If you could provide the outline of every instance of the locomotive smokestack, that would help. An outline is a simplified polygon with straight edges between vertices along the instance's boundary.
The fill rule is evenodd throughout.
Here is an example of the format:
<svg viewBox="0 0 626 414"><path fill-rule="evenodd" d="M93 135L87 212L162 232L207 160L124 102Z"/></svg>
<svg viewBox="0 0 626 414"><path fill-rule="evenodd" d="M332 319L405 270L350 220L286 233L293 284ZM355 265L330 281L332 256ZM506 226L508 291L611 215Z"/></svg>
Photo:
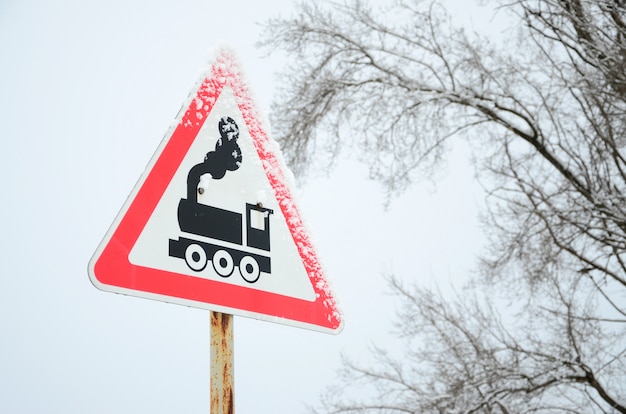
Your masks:
<svg viewBox="0 0 626 414"><path fill-rule="evenodd" d="M220 179L224 177L227 171L234 171L238 169L242 162L242 153L237 141L239 137L239 128L235 121L230 117L222 117L218 124L218 129L220 136L215 145L215 150L207 153L203 162L194 166L189 172L187 180L187 198L197 202L197 187L200 180L201 176L207 173L211 175L212 179Z"/></svg>

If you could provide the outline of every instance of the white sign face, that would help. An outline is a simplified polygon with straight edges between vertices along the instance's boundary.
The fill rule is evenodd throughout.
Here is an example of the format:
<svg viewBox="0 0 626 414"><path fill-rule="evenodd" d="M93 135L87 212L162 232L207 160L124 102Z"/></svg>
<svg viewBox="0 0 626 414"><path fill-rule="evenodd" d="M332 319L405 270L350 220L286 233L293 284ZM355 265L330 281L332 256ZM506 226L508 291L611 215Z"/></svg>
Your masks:
<svg viewBox="0 0 626 414"><path fill-rule="evenodd" d="M184 112L164 139L90 262L89 272L92 282L100 289L298 326L333 333L339 332L342 326L341 317L324 277L323 272L294 202L285 175L286 170L277 146L266 134L244 83L234 55L227 50L221 50L211 68L192 94Z"/></svg>
<svg viewBox="0 0 626 414"><path fill-rule="evenodd" d="M242 286L310 301L315 301L315 293L282 213L278 205L260 160L230 88L224 87L212 110L176 173L173 177L129 255L130 262L135 265L163 270ZM197 184L193 188L200 212L204 211L203 206L210 206L238 214L232 217L242 218L241 222L235 220L231 230L241 235L242 244L221 240L204 235L181 231L178 216L178 210L182 199L188 200L187 187L188 174L196 165L203 164L208 153L218 154L215 148L220 136L218 128L221 118L230 118L238 130L237 145L241 154L241 160L237 169L233 171L226 171L222 178L214 180L208 172L200 176ZM213 246L211 253L223 250L232 257L226 261L233 262L232 273L218 272L212 260L212 254L197 252L207 258L196 264L191 258L190 267L185 259L170 255L169 246L181 238ZM254 257L249 253L270 258L271 271L249 274L238 264L243 257L247 257L254 269L259 266L253 264ZM268 231L270 240L270 251L247 246L247 225L259 232ZM264 210L250 210L250 218L246 213L246 204L261 205ZM195 243L178 241L186 248ZM265 217L269 218L268 229L264 228ZM207 214L221 211L207 209ZM197 212L193 209L188 209L189 215ZM164 239L164 235L169 235L170 242ZM245 255L236 260L238 253Z"/></svg>

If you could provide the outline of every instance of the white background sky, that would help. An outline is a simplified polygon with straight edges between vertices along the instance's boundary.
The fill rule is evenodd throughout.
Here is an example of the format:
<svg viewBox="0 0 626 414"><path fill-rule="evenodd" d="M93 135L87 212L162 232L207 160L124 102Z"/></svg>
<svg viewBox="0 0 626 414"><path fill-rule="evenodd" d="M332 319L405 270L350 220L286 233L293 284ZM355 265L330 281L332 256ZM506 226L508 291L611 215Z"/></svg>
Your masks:
<svg viewBox="0 0 626 414"><path fill-rule="evenodd" d="M225 41L237 52L259 108L267 112L285 56L261 58L262 53L253 47L261 28L255 24L275 15L288 15L293 6L290 0L168 1L0 0L0 116L4 147L1 164L3 229L0 268L0 413L208 413L209 401L209 315L207 311L98 291L89 281L86 268L89 260L207 62L210 48ZM436 189L429 183L416 186L385 209L379 186L366 180L366 168L353 162L343 163L327 177L315 178L298 188L299 203L344 314L345 330L336 336L243 318L235 318L235 375L236 411L242 413L303 413L305 404L315 404L324 388L334 383L341 353L367 362L369 344L391 345L395 307L381 274L388 272L428 284L461 279L473 262L477 243L477 207L482 198L463 150L453 153Z"/></svg>

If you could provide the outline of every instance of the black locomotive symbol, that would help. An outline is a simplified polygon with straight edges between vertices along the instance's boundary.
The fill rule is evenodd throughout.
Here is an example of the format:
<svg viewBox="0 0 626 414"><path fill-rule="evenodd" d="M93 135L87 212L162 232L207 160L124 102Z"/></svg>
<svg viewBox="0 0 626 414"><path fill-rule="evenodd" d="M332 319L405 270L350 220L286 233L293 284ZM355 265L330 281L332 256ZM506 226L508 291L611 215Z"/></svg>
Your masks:
<svg viewBox="0 0 626 414"><path fill-rule="evenodd" d="M222 117L218 125L220 136L213 151L206 154L204 161L191 168L187 178L187 197L180 200L178 207L178 221L181 231L196 236L203 236L207 240L199 240L195 238L180 237L176 240L169 239L169 256L184 259L189 268L197 272L204 270L210 260L216 273L223 277L229 277L237 266L243 279L250 283L257 282L261 272L271 274L271 261L269 256L246 249L240 249L244 246L243 227L243 214L204 204L198 203L198 191L202 195L203 188L198 186L201 176L208 174L214 179L222 179L227 171L236 171L244 160L238 144L239 128L231 117ZM274 211L259 204L245 203L245 246L270 253L270 216Z"/></svg>

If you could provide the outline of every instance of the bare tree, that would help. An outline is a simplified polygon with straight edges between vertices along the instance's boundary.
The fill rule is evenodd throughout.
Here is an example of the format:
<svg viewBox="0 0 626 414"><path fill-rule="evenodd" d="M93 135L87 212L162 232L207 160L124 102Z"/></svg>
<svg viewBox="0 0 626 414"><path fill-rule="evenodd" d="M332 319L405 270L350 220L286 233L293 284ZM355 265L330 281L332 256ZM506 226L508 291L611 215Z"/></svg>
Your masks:
<svg viewBox="0 0 626 414"><path fill-rule="evenodd" d="M295 17L268 21L264 46L285 49L293 63L282 78L287 82L272 113L272 124L291 165L301 174L310 165L330 166L342 151L351 151L370 166L371 176L383 183L390 196L433 171L445 156L452 139L467 139L475 150L478 172L488 191L488 210L484 216L491 242L481 261L480 274L455 300L421 288L407 288L393 279L392 286L404 300L398 334L407 338L407 354L395 359L376 349L380 362L369 368L345 361L345 383L371 385L369 398L344 392L329 395L324 406L328 412L495 413L532 412L626 412L626 158L626 3L622 0L513 0L499 5L500 13L510 13L514 28L499 42L454 26L446 9L438 1L405 0L374 10L361 0L350 0L343 3L301 4ZM514 318L504 316L485 293L487 286L497 286L515 306Z"/></svg>

